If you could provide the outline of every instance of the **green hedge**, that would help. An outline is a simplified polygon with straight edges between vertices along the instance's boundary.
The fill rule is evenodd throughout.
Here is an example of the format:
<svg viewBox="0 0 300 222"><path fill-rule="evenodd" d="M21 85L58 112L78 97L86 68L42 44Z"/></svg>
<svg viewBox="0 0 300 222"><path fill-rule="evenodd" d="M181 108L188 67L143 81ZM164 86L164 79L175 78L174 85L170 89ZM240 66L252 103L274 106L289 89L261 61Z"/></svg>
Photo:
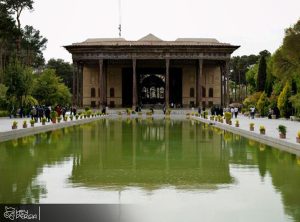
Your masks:
<svg viewBox="0 0 300 222"><path fill-rule="evenodd" d="M9 112L7 111L0 110L0 117L8 117L9 116Z"/></svg>

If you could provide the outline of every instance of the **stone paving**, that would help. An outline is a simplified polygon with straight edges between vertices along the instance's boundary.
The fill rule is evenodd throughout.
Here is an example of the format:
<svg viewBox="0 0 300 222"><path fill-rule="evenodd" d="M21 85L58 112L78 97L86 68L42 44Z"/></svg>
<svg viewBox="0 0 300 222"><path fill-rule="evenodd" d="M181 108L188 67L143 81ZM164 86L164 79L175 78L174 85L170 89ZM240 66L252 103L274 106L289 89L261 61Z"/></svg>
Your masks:
<svg viewBox="0 0 300 222"><path fill-rule="evenodd" d="M209 120L194 116L191 116L191 120L192 119L198 120L202 122L212 124L221 129L232 132L234 133L257 141L280 149L300 156L300 143L297 143L296 140L297 133L300 129L300 122L292 121L284 119L275 119L259 118L251 119L247 117L241 115L236 119L239 120L240 127L235 127L235 117L233 120L231 125L224 123ZM279 125L284 125L287 129L286 139L280 139L278 129L277 129ZM259 128L262 124L266 129L266 135L260 135ZM250 131L249 127L250 123L255 123L254 131Z"/></svg>
<svg viewBox="0 0 300 222"><path fill-rule="evenodd" d="M89 123L100 119L102 119L108 117L103 115L101 116L96 116L88 118L84 118L76 120L76 119L66 121L62 121L59 123L54 124L50 122L43 125L39 122L34 124L34 127L31 127L30 122L29 124L30 118L12 118L14 119L6 118L0 118L0 142L18 138L35 134L45 132L56 130L67 127L75 126L77 125ZM17 121L18 123L18 128L13 130L12 129L12 125L13 121ZM27 129L23 129L23 121L26 120L27 122Z"/></svg>
<svg viewBox="0 0 300 222"><path fill-rule="evenodd" d="M259 128L262 124L266 129L266 135L275 139L279 139L279 134L277 129L279 124L287 126L287 133L285 141L294 144L298 145L296 141L297 132L300 131L300 122L283 119L275 119L259 118L251 119L245 116L239 115L237 119L239 122L240 126L239 128L244 130L249 131L249 125L252 121L255 125L255 129L253 133L259 134ZM0 118L0 133L12 131L11 125L13 121L18 121L18 129L22 129L23 121L27 119L27 124L30 129L30 124L29 122L30 118L16 118L12 119L8 118ZM183 112L176 111L176 114L182 114L187 112L189 110L183 110ZM42 127L42 124L40 122L35 124L35 127ZM235 127L235 118L233 118L232 127ZM53 123L46 123L46 125L50 125Z"/></svg>
<svg viewBox="0 0 300 222"><path fill-rule="evenodd" d="M251 118L247 117L241 115L239 116L238 116L237 120L239 120L240 128L249 131L249 127L250 123L254 123L255 125L254 133L260 134L259 130L260 126L264 126L266 129L266 135L278 139L279 137L278 127L279 125L283 125L287 127L286 141L288 142L295 143L296 145L296 140L297 132L300 131L300 122L287 120L285 119L277 119L259 118L249 119ZM232 121L232 126L235 127L235 118L233 118Z"/></svg>
<svg viewBox="0 0 300 222"><path fill-rule="evenodd" d="M0 132L3 132L12 131L12 125L13 121L17 121L18 123L18 129L21 129L23 124L23 121L26 120L27 122L27 127L30 127L30 118L0 118ZM40 123L35 123L35 127L42 126L42 124Z"/></svg>

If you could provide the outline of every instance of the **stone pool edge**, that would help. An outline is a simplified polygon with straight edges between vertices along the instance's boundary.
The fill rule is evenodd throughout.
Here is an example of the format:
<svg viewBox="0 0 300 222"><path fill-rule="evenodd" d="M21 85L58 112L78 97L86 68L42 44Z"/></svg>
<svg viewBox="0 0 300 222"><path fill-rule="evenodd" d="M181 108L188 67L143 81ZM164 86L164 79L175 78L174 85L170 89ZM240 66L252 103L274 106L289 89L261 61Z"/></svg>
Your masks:
<svg viewBox="0 0 300 222"><path fill-rule="evenodd" d="M75 126L83 124L91 123L92 122L109 117L109 115L105 115L107 116L92 117L92 118L81 119L70 121L57 123L55 124L50 123L49 125L39 125L39 126L17 129L4 132L0 132L0 142L3 142L8 141L13 139L17 139L22 137L29 136L36 134L41 133L52 131L68 127Z"/></svg>
<svg viewBox="0 0 300 222"><path fill-rule="evenodd" d="M259 134L255 132L248 131L244 129L239 129L241 128L231 126L226 124L213 121L194 116L191 116L190 119L191 119L205 123L210 124L218 128L234 133L256 141L267 145L272 146L281 150L283 150L293 154L300 155L300 145L291 143L281 139Z"/></svg>

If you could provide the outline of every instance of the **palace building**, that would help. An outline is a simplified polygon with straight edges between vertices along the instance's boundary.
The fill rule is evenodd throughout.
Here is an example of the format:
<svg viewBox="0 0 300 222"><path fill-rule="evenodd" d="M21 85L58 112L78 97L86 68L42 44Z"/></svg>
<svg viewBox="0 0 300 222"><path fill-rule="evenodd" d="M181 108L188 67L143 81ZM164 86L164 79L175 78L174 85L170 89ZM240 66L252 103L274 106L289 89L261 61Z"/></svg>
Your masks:
<svg viewBox="0 0 300 222"><path fill-rule="evenodd" d="M193 38L180 38L174 41L164 41L151 34L150 34L136 41L128 41L122 38L94 39L88 39L81 43L76 43L64 47L72 54L74 67L73 80L73 103L78 106L105 107L103 106L116 107L135 107L139 105L144 107L155 106L194 107L198 106L207 107L214 105L223 106L229 103L228 92L229 63L231 55L239 46L219 42L215 39Z"/></svg>

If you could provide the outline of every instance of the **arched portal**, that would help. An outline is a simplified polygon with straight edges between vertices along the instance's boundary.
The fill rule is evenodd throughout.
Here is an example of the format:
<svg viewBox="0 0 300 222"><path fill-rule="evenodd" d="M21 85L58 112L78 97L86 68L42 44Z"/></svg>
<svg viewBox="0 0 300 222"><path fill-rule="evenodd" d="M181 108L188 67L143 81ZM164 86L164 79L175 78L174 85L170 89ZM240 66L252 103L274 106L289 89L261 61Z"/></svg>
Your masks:
<svg viewBox="0 0 300 222"><path fill-rule="evenodd" d="M161 74L144 74L146 75L142 75L140 80L141 86L141 96L142 104L163 104L165 101L165 76Z"/></svg>

